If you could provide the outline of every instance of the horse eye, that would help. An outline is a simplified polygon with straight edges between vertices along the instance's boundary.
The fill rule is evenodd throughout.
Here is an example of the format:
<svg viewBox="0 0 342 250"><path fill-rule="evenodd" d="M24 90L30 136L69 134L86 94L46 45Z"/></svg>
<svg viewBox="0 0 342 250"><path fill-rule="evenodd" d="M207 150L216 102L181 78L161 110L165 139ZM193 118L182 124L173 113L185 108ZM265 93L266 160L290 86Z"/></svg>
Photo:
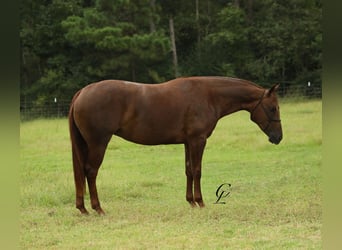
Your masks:
<svg viewBox="0 0 342 250"><path fill-rule="evenodd" d="M270 110L270 112L275 113L277 109L275 108L277 107L272 107Z"/></svg>

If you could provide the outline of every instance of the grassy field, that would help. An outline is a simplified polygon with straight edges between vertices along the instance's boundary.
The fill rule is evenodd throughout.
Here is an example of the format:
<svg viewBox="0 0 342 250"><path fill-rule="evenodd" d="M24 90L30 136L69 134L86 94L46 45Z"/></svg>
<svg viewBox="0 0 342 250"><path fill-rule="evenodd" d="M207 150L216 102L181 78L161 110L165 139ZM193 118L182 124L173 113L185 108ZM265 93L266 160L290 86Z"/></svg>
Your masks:
<svg viewBox="0 0 342 250"><path fill-rule="evenodd" d="M67 119L45 120L38 120L22 123L20 129L20 249L27 249L290 249L322 249L321 231L322 227L322 153L322 101L291 101L281 100L281 114L284 137L283 141L277 146L270 144L265 136L254 123L250 122L248 112L239 112L226 117L221 120L209 140L204 154L202 176L202 191L206 207L192 209L185 200L185 182L183 145L143 146L130 143L116 137L111 141L98 176L98 188L100 200L107 215L99 217L90 207L88 195L86 199L86 205L92 214L83 217L74 206L74 187ZM223 183L231 183L231 195L225 198L225 204L215 204L217 187Z"/></svg>

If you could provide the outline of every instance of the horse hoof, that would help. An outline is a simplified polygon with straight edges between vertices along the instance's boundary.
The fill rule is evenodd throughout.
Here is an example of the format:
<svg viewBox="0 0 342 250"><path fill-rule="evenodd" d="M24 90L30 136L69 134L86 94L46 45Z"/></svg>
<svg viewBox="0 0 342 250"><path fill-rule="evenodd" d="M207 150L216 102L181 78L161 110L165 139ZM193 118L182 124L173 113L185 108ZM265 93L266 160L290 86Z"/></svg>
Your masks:
<svg viewBox="0 0 342 250"><path fill-rule="evenodd" d="M204 208L205 206L205 205L203 201L201 201L197 202L197 203L200 208Z"/></svg>
<svg viewBox="0 0 342 250"><path fill-rule="evenodd" d="M81 214L84 215L89 215L89 212L84 208L82 209L80 209Z"/></svg>
<svg viewBox="0 0 342 250"><path fill-rule="evenodd" d="M194 208L197 206L195 202L193 201L189 201L189 203L193 209Z"/></svg>
<svg viewBox="0 0 342 250"><path fill-rule="evenodd" d="M100 215L105 215L105 213L101 208L97 208L99 209L96 209L96 212Z"/></svg>

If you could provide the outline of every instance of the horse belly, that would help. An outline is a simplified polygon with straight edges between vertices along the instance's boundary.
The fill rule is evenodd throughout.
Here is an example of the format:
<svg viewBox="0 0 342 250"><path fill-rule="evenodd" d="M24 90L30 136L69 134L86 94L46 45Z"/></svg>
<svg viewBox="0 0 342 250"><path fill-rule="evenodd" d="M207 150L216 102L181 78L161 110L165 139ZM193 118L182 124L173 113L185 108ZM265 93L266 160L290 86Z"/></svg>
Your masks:
<svg viewBox="0 0 342 250"><path fill-rule="evenodd" d="M173 144L183 143L184 139L184 133L182 127L182 122L172 121L172 122L168 119L164 119L160 117L152 117L146 116L143 118L134 119L131 123L127 124L119 129L115 134L129 141L140 144L147 145Z"/></svg>

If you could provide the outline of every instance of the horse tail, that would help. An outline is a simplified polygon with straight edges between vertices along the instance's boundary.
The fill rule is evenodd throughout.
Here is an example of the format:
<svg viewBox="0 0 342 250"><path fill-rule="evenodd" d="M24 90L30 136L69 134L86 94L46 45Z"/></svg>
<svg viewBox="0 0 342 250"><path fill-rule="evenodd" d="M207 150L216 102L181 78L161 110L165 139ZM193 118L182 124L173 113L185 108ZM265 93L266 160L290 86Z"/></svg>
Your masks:
<svg viewBox="0 0 342 250"><path fill-rule="evenodd" d="M72 150L72 157L74 177L76 190L76 195L80 196L82 191L84 195L86 191L85 179L86 181L85 170L85 165L88 153L87 144L75 122L74 117L74 103L81 91L78 91L74 96L71 103L68 116L69 122L69 128Z"/></svg>

